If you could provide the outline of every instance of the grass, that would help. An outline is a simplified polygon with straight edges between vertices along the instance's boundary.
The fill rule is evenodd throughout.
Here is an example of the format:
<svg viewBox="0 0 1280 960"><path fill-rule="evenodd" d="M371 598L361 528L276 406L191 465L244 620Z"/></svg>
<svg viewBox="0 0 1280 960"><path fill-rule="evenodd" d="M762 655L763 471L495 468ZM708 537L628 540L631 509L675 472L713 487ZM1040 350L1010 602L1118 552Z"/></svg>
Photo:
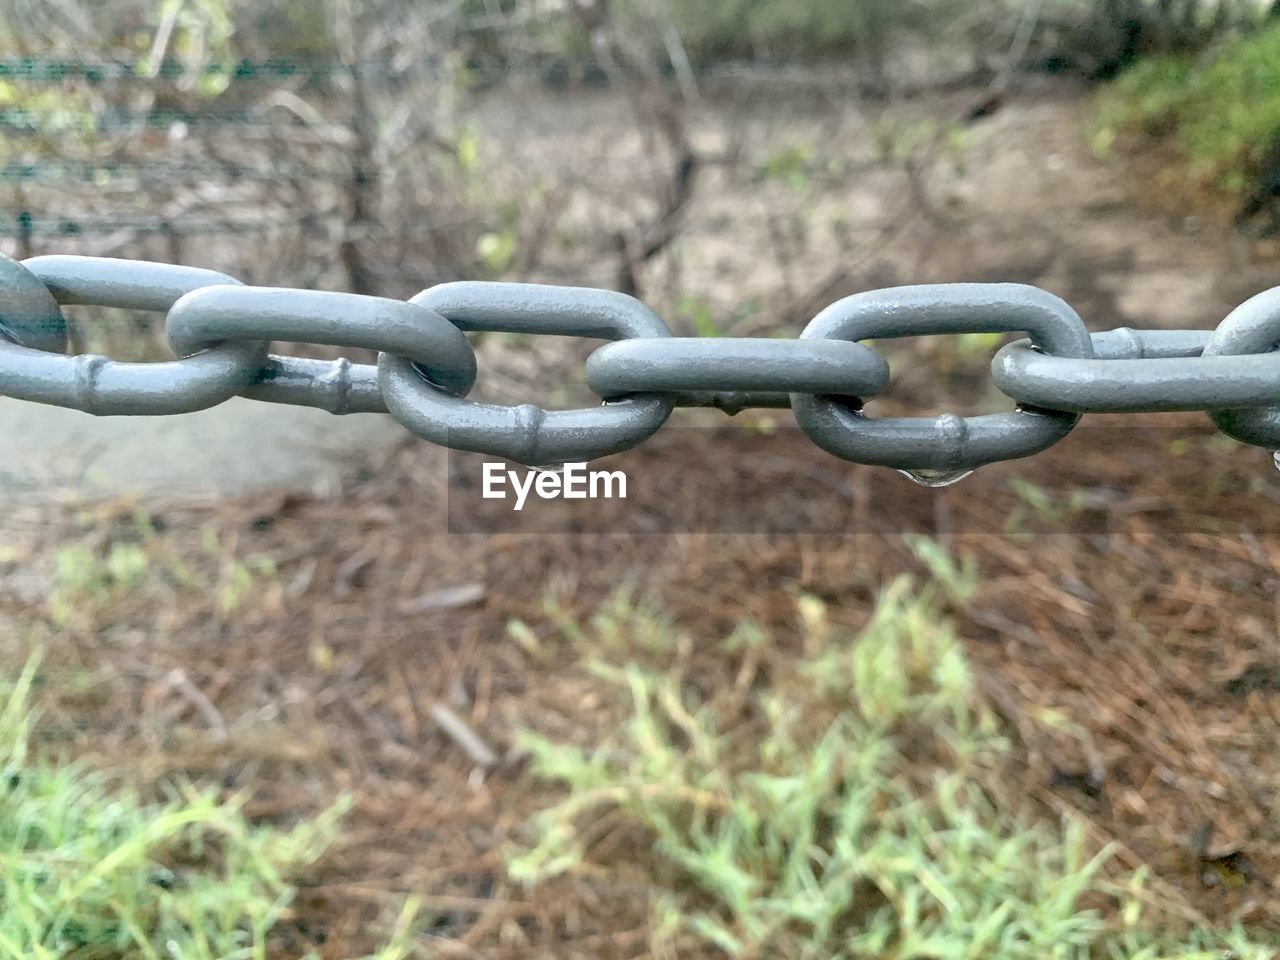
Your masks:
<svg viewBox="0 0 1280 960"><path fill-rule="evenodd" d="M254 960L280 954L270 948L279 925L287 921L295 880L317 861L337 833L345 801L315 819L287 830L253 826L242 813L243 796L220 800L219 791L179 784L166 788L167 799L147 802L134 790L113 787L104 775L39 756L29 748L33 719L28 700L37 677L37 659L31 659L17 680L0 688L0 938L0 958L75 958L161 960ZM408 913L395 940L376 956L381 960L408 956Z"/></svg>
<svg viewBox="0 0 1280 960"><path fill-rule="evenodd" d="M1280 76L1275 67L1280 61L1280 23L1223 44L1206 57L1164 56L1143 60L1105 88L1100 95L1095 145L1105 153L1122 135L1138 135L1172 143L1177 149L1182 176L1198 186L1236 196L1245 191L1269 147L1280 132Z"/></svg>
<svg viewBox="0 0 1280 960"><path fill-rule="evenodd" d="M764 632L745 622L703 659L662 611L622 596L586 624L562 623L563 638L612 693L616 719L590 747L528 732L522 740L534 779L562 790L532 821L527 842L508 851L509 876L529 888L576 877L601 890L643 883L648 891L650 952L659 957L926 958L1264 958L1275 951L1240 931L1187 930L1152 908L1143 870L1126 874L1109 861L1109 850L1091 848L1081 822L1047 817L1013 795L1003 777L1012 747L980 697L948 612L966 605L977 586L975 573L927 539L911 544L929 574L922 586L904 576L885 586L871 619L856 635L831 627L824 602L804 595L796 602L804 633L801 655L774 657ZM514 634L529 637L530 627L516 624Z"/></svg>
<svg viewBox="0 0 1280 960"><path fill-rule="evenodd" d="M100 631L131 606L136 607L160 599L171 604L186 591L213 591L217 598L217 613L226 616L239 610L254 597L256 588L275 577L275 565L267 556L236 556L233 544L220 543L216 531L207 526L202 532L199 558L217 564L212 583L200 582L190 563L198 557L183 557L168 551L147 513L138 510L107 539L93 532L91 525L86 537L55 549L48 603L50 617L57 627Z"/></svg>
<svg viewBox="0 0 1280 960"><path fill-rule="evenodd" d="M836 538L529 539L520 552L498 538L456 546L431 535L431 491L416 482L422 459L395 460L359 500L383 505L366 513L323 498L168 509L147 519L125 504L12 519L0 588L22 588L25 563L40 571L73 617L56 627L45 604L0 598L7 636L58 635L41 670L35 743L121 759L140 782L153 771L253 789L251 811L314 810L345 790L359 791L334 857L281 874L302 888L265 939L277 944L303 925L326 932L325 960L376 952L407 893L422 891L418 950L495 957L724 957L718 927L763 956L853 955L855 937L891 936L883 955L904 956L904 930L939 948L966 951L984 922L1003 929L991 955L1007 956L1046 921L1034 904L1092 866L1081 893L1056 921L1076 931L1058 952L1110 956L1267 956L1261 936L1274 930L1275 793L1274 552L1246 483L1260 468L1248 454L1192 431L1190 445L1160 471L1141 470L1143 449L1093 443L1063 463L1026 461L1013 491L1001 480L951 498L956 530L998 530L1000 518L1022 506L1025 529L1054 532L1072 489L1102 484L1215 517L1259 536L1185 537L1165 512L1114 516L1101 537L955 535L950 542L981 564L982 576L934 544L882 535ZM400 683L415 694L449 703L455 687L486 690L487 713L455 708L504 760L483 776L458 746L424 723L420 736L354 723L347 703L393 718ZM438 586L440 564L467 571L491 591L485 605L426 617L384 614ZM526 726L559 752L565 773L510 763L512 728ZM201 710L159 679L180 668L226 719L227 740L215 739ZM834 824L868 766L867 815L845 842ZM333 588L360 549L380 558L344 599ZM793 474L822 455L779 434ZM928 518L908 500L893 500L894 522L927 529ZM852 888L841 890L832 863L852 843ZM258 570L231 617L221 594ZM692 441L651 461L697 463ZM503 852L534 890L520 892L500 868ZM630 575L644 590L599 601ZM1204 479L1239 476L1219 500ZM987 887L1012 893L996 918ZM871 597L883 587L886 599L868 628ZM986 690L1000 696L997 723L983 703ZM106 783L95 810L123 793ZM959 872L943 855L962 855L972 870ZM799 781L804 795L779 795L780 785ZM574 790L586 766L598 786ZM917 572L913 586L893 586L902 571ZM1075 825L1046 810L1079 810ZM1111 837L1116 853L1093 862ZM549 584L560 602L540 606ZM1203 929L1186 932L1172 911ZM159 866L181 873L161 849ZM826 933L811 921L836 916Z"/></svg>

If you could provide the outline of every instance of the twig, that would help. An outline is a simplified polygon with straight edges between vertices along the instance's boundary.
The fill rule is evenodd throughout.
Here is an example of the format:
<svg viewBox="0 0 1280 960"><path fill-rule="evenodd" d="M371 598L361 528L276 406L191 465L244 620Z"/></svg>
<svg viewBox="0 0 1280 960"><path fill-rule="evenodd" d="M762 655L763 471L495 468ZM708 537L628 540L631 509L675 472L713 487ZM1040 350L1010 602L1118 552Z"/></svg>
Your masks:
<svg viewBox="0 0 1280 960"><path fill-rule="evenodd" d="M434 723L480 767L491 768L496 765L498 759L496 754L480 736L456 713L446 705L436 702L431 705L428 712Z"/></svg>
<svg viewBox="0 0 1280 960"><path fill-rule="evenodd" d="M398 609L401 614L410 615L438 609L450 609L474 605L482 601L486 594L484 586L478 582L442 588L426 593L398 605Z"/></svg>
<svg viewBox="0 0 1280 960"><path fill-rule="evenodd" d="M215 740L224 743L227 739L227 727L222 714L204 692L193 684L182 669L174 669L164 677L164 681L193 705L205 720Z"/></svg>
<svg viewBox="0 0 1280 960"><path fill-rule="evenodd" d="M184 670L177 668L165 672L144 663L136 663L131 667L134 672L164 684L182 697L202 715L213 737L219 743L226 742L228 735L227 725L223 716L207 695L189 679Z"/></svg>

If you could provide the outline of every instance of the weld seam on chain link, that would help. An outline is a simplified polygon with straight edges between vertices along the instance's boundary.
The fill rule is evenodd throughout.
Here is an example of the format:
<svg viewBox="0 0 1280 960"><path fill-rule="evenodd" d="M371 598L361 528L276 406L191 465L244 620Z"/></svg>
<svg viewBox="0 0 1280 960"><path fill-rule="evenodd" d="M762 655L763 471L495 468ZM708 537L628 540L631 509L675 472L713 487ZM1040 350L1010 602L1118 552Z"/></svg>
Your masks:
<svg viewBox="0 0 1280 960"><path fill-rule="evenodd" d="M92 414L97 413L97 392L98 376L107 359L98 355L86 354L74 358L75 382L75 389L77 396L84 398L85 412Z"/></svg>
<svg viewBox="0 0 1280 960"><path fill-rule="evenodd" d="M269 358L254 383L244 391L244 396L259 401L314 407L336 415L388 412L377 381L376 365L353 363L345 358L332 361L304 358Z"/></svg>
<svg viewBox="0 0 1280 960"><path fill-rule="evenodd" d="M970 436L969 423L967 419L954 414L945 413L938 416L935 421L940 435L946 438L943 446L951 455L951 460L942 465L939 469L948 472L966 469L963 459L963 454L969 442Z"/></svg>

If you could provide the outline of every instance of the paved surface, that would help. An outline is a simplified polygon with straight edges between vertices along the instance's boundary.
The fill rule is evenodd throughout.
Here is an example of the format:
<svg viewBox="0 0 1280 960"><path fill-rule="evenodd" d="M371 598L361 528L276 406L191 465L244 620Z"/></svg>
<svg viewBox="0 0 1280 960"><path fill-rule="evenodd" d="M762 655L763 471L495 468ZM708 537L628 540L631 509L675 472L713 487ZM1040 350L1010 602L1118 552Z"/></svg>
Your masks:
<svg viewBox="0 0 1280 960"><path fill-rule="evenodd" d="M238 398L201 413L161 418L96 417L73 411L0 398L0 503L68 496L93 499L125 494L231 495L266 488L324 486L371 452L405 435L403 429L388 416L366 414L337 417L319 410L263 404Z"/></svg>

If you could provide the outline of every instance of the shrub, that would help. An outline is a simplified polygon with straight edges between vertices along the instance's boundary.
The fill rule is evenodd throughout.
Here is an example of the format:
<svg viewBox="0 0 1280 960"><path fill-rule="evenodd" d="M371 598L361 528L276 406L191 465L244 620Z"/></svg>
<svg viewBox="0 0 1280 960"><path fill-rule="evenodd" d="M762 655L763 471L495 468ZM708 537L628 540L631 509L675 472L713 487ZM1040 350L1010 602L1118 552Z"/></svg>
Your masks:
<svg viewBox="0 0 1280 960"><path fill-rule="evenodd" d="M286 915L294 889L288 881L315 862L335 835L344 804L336 805L316 819L287 830L251 826L241 811L243 799L219 800L218 790L176 785L164 802L145 802L135 790L110 788L107 778L76 765L54 763L33 755L27 742L32 720L28 702L37 666L33 658L16 682L0 686L0 925L0 959L71 957L212 960L266 958L269 933ZM381 955L388 960L405 955L405 945L397 942Z"/></svg>
<svg viewBox="0 0 1280 960"><path fill-rule="evenodd" d="M1186 177L1198 184L1235 195L1246 189L1280 130L1280 75L1275 68L1280 61L1280 24L1276 24L1226 43L1204 58L1164 56L1143 61L1120 76L1101 93L1096 145L1105 151L1120 135L1135 134L1171 142L1178 150Z"/></svg>
<svg viewBox="0 0 1280 960"><path fill-rule="evenodd" d="M1100 875L1109 852L1090 848L1080 824L1036 820L1002 788L1000 774L1012 748L976 695L967 660L945 608L966 603L976 585L972 572L924 540L914 545L933 577L922 589L903 578L886 587L869 622L856 636L830 627L827 608L816 598L802 598L798 609L805 628L804 655L790 661L763 653L769 679L746 697L742 685L689 676L685 642L665 665L626 662L620 636L675 629L645 610L612 613L572 632L575 647L601 655L589 668L617 691L621 721L601 743L587 749L531 734L524 737L534 777L562 785L566 793L535 819L536 842L510 852L510 876L529 887L575 873L602 882L646 875L652 887L650 933L654 955L821 958L983 958L1271 956L1242 933L1194 933L1181 942L1163 942L1140 925L1141 873L1116 881ZM767 638L748 623L718 650L723 660L759 663ZM640 864L619 862L618 845L597 857L591 838L614 833L621 822L638 834ZM757 676L730 662L725 676ZM610 642L595 645L596 631Z"/></svg>

